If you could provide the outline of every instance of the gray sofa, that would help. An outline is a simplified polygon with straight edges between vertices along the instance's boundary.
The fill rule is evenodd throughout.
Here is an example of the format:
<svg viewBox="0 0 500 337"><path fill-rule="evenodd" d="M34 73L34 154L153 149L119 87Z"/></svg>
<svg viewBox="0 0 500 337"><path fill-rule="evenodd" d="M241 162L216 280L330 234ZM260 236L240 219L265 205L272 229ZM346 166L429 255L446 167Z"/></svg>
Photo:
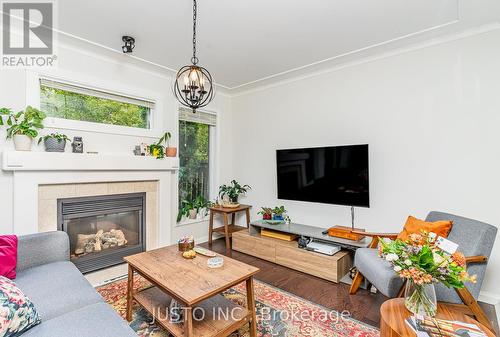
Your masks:
<svg viewBox="0 0 500 337"><path fill-rule="evenodd" d="M32 328L21 336L26 337L137 337L137 335L119 315L103 299L95 290L69 259L69 241L66 232L49 232L19 237L18 250L17 276L15 281L19 287L32 301L42 319L42 323Z"/></svg>

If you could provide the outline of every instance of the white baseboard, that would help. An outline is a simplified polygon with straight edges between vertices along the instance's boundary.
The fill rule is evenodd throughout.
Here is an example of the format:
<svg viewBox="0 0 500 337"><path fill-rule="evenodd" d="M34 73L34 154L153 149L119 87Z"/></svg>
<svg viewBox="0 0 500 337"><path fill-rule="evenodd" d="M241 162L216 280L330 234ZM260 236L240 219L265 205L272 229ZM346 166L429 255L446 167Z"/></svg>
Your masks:
<svg viewBox="0 0 500 337"><path fill-rule="evenodd" d="M208 234L207 236L199 237L200 238L195 238L195 243L196 245L208 242ZM213 235L213 240L219 239L225 237L219 234L215 233Z"/></svg>
<svg viewBox="0 0 500 337"><path fill-rule="evenodd" d="M208 235L196 238L195 239L195 244L200 244L208 242ZM220 238L224 238L224 236L218 233L213 233L213 240L219 239Z"/></svg>
<svg viewBox="0 0 500 337"><path fill-rule="evenodd" d="M485 291L481 291L478 298L479 301L482 302L493 305L497 305L500 304L500 295L498 295L498 294Z"/></svg>
<svg viewBox="0 0 500 337"><path fill-rule="evenodd" d="M500 324L500 295L494 293L483 291L481 291L478 298L478 301L485 303L490 304L495 306L495 311L497 319L497 323L498 321Z"/></svg>
<svg viewBox="0 0 500 337"><path fill-rule="evenodd" d="M207 242L208 242L208 235L205 236L197 238L195 238L195 244L201 244Z"/></svg>

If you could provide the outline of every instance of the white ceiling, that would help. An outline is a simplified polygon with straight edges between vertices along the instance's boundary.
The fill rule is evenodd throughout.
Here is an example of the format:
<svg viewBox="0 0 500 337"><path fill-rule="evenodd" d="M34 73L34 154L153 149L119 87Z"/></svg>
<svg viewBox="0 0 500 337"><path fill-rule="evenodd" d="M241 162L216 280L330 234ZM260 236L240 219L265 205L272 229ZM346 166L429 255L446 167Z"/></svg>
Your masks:
<svg viewBox="0 0 500 337"><path fill-rule="evenodd" d="M198 53L200 64L210 71L218 83L230 88L236 88L289 71L326 60L347 58L357 53L362 54L371 49L379 50L381 46L401 46L402 41L414 42L417 37L428 38L439 32L448 33L452 30L486 23L498 19L498 0L268 0L198 0ZM58 19L59 30L107 47L121 51L121 35L130 35L136 38L135 56L175 70L189 62L191 56L192 0L66 0L58 2Z"/></svg>

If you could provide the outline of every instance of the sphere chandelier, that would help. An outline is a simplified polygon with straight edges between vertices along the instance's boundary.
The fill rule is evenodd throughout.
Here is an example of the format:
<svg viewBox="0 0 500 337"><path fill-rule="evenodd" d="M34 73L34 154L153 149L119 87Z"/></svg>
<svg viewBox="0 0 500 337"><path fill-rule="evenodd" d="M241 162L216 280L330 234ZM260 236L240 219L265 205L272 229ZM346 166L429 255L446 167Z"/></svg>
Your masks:
<svg viewBox="0 0 500 337"><path fill-rule="evenodd" d="M191 60L191 65L183 66L177 73L173 89L175 95L178 101L183 105L191 109L195 113L197 109L206 106L213 99L214 95L213 79L208 70L198 65L198 59L196 55L196 31L197 9L197 1L193 0L193 54Z"/></svg>

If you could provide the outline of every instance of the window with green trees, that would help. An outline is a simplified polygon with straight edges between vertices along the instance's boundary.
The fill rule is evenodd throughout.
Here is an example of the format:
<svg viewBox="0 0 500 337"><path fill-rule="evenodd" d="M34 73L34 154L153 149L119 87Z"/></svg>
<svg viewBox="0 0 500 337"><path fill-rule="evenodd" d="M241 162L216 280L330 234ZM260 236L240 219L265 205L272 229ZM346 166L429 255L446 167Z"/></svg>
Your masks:
<svg viewBox="0 0 500 337"><path fill-rule="evenodd" d="M150 118L152 103L144 101L113 94L67 85L68 89L67 91L62 83L54 86L44 85L43 82L40 86L40 107L48 116L71 120L116 125L146 129L150 129Z"/></svg>
<svg viewBox="0 0 500 337"><path fill-rule="evenodd" d="M179 120L179 156L180 160L179 181L179 205L183 200L192 201L198 196L202 196L209 201L209 193L210 169L209 165L210 147L210 126L206 124L182 120Z"/></svg>

